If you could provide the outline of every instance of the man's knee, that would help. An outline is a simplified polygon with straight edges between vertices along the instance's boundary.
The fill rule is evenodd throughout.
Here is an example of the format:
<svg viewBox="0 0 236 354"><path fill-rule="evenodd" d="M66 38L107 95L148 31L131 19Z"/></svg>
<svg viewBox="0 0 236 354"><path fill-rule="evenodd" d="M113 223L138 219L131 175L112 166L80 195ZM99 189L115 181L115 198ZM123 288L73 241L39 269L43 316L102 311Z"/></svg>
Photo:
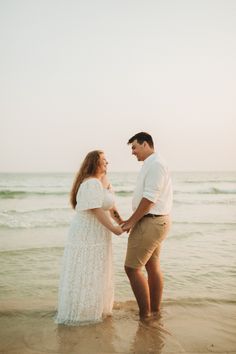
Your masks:
<svg viewBox="0 0 236 354"><path fill-rule="evenodd" d="M133 277L131 276L135 274L136 273L137 273L138 270L127 266L125 264L124 268L126 273L128 277Z"/></svg>
<svg viewBox="0 0 236 354"><path fill-rule="evenodd" d="M153 260L148 261L145 266L147 273L157 273L161 272L160 266L160 262L159 260L155 260L151 259Z"/></svg>

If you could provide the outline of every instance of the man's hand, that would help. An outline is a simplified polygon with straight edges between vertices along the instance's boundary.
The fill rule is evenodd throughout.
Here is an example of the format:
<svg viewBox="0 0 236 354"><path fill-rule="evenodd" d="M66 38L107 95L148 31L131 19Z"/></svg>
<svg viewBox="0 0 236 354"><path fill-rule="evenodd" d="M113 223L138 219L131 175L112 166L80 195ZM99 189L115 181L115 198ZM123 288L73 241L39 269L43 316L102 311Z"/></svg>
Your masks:
<svg viewBox="0 0 236 354"><path fill-rule="evenodd" d="M130 220L127 220L125 221L121 224L121 227L124 232L126 231L128 234L130 230L134 225Z"/></svg>
<svg viewBox="0 0 236 354"><path fill-rule="evenodd" d="M145 214L149 212L150 209L153 204L154 203L145 198L142 198L138 207L128 220L124 221L120 226L122 227L122 230L127 232L128 233L134 226Z"/></svg>

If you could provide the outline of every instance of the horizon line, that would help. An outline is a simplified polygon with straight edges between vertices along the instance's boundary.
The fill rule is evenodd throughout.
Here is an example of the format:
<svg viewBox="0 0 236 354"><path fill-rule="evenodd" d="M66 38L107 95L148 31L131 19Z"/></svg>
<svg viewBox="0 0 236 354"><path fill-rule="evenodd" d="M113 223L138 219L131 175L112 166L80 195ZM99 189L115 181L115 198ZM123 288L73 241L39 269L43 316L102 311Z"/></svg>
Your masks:
<svg viewBox="0 0 236 354"><path fill-rule="evenodd" d="M48 174L52 173L63 174L73 174L77 172L75 171L58 171L54 170L56 171L0 171L0 174ZM183 169L180 170L170 170L171 174L173 171L174 173L183 172L181 173L188 172L194 172L196 173L203 172L207 173L212 172L236 172L236 170L223 170L217 169L213 170L200 170L188 169L190 170ZM111 170L113 171L109 171L108 174L111 173L136 173L140 171L138 170Z"/></svg>

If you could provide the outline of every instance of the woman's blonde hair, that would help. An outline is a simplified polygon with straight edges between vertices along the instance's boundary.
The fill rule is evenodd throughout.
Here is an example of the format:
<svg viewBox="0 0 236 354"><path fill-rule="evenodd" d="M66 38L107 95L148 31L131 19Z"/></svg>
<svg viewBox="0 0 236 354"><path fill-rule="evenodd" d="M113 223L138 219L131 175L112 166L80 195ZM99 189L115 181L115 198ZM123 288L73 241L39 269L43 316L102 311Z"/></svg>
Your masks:
<svg viewBox="0 0 236 354"><path fill-rule="evenodd" d="M82 163L80 168L78 172L75 177L70 194L70 202L73 208L74 210L75 208L77 203L76 198L78 190L82 182L87 178L95 175L100 162L100 155L104 152L99 150L95 150L90 152L89 152Z"/></svg>

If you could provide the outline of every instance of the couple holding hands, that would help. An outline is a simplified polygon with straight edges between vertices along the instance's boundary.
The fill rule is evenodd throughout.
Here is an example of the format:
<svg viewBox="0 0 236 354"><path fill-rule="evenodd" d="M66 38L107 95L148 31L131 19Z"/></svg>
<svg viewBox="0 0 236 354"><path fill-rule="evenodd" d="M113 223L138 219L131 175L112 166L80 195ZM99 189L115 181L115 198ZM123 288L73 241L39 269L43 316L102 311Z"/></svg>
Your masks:
<svg viewBox="0 0 236 354"><path fill-rule="evenodd" d="M160 265L160 250L162 242L166 237L170 227L170 213L172 205L172 185L170 175L166 165L159 154L155 153L153 140L150 134L144 132L140 132L131 137L128 142L132 148L132 153L138 160L144 163L138 176L132 204L133 213L128 220L122 220L115 206L114 199L114 194L106 176L108 162L103 152L98 150L90 152L86 156L74 181L70 196L71 205L77 211L71 223L63 257L59 288L58 309L56 323L68 325L82 325L100 322L104 316L111 315L114 298L113 267L112 262L112 233L119 235L125 232L129 233L125 265L125 271L128 277L139 308L140 319L144 320L159 313L163 288L163 280ZM142 267L146 267L147 279L143 273ZM112 219L116 222L114 226Z"/></svg>

